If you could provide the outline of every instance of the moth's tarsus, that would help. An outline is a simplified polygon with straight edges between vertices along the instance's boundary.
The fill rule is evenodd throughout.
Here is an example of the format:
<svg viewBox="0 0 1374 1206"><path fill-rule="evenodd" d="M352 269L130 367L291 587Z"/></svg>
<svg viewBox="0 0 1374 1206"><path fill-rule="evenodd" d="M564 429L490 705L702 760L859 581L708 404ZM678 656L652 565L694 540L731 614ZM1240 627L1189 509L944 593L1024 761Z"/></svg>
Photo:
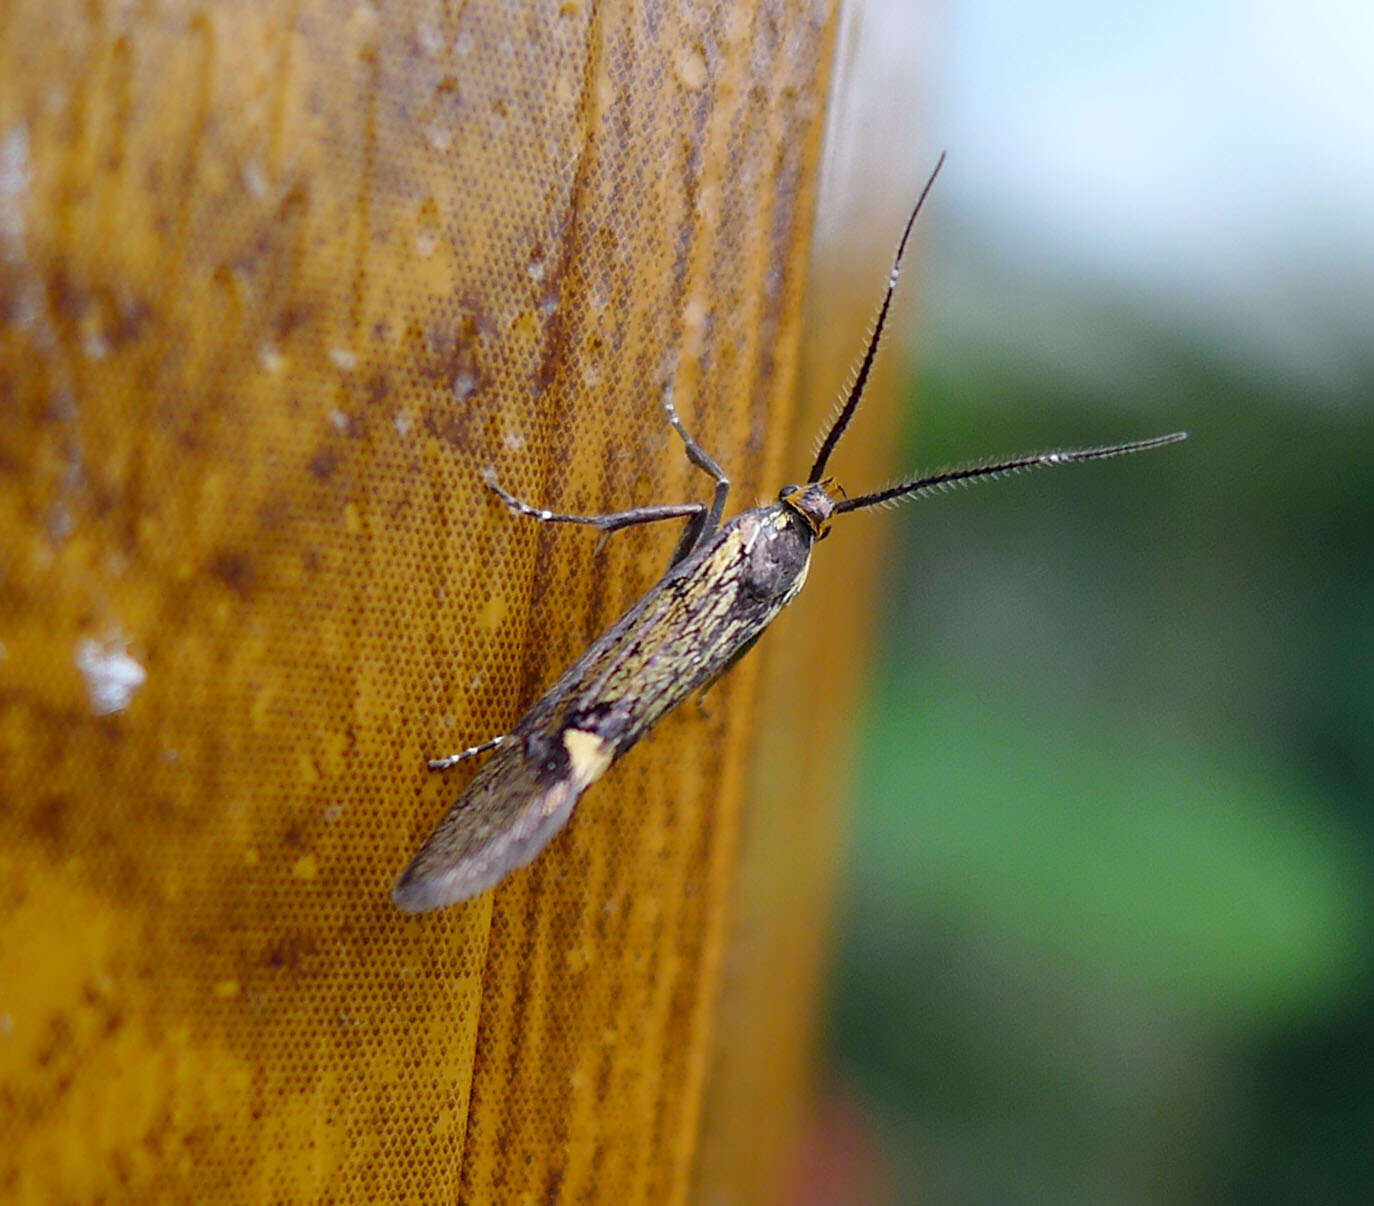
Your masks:
<svg viewBox="0 0 1374 1206"><path fill-rule="evenodd" d="M582 792L673 708L698 689L711 685L745 655L805 582L813 546L827 534L833 516L1025 469L1110 457L1153 449L1185 438L1182 432L1134 442L1079 450L1045 452L907 479L885 489L850 498L824 470L859 407L879 344L911 228L945 158L942 154L903 230L876 322L843 405L825 432L806 484L786 487L772 505L756 507L720 524L731 482L718 464L687 432L666 392L664 406L691 462L715 480L713 502L643 507L604 515L567 514L530 506L504 490L489 467L482 476L510 510L539 521L590 525L605 534L630 526L676 518L687 520L668 571L631 609L595 641L508 733L430 766L446 766L487 749L493 752L399 878L391 895L406 912L423 912L476 896L533 859L565 824Z"/></svg>

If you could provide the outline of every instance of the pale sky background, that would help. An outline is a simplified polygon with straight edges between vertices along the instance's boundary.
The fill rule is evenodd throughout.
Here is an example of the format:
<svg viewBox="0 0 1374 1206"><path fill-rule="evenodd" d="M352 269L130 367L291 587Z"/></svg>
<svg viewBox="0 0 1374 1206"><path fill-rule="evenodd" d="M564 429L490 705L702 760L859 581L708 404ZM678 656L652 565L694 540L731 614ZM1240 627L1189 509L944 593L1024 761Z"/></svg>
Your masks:
<svg viewBox="0 0 1374 1206"><path fill-rule="evenodd" d="M1370 0L1124 0L945 0L931 4L870 0L858 14L864 87L912 97L913 120L883 136L883 154L911 157L913 177L924 174L942 146L951 151L925 241L933 268L923 308L935 331L997 319L977 312L981 276L1104 282L1218 346L1284 373L1322 380L1328 397L1344 395L1374 343L1374 2ZM1350 393L1350 405L1374 405Z"/></svg>

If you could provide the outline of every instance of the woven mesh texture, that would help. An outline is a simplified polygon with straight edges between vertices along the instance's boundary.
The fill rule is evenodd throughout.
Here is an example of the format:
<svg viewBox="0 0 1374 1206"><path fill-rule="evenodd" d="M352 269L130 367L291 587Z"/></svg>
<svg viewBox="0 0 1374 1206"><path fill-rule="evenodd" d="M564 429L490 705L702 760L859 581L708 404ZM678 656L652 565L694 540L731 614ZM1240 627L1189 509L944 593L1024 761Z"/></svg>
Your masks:
<svg viewBox="0 0 1374 1206"><path fill-rule="evenodd" d="M735 479L739 507L805 468L793 413L807 257L836 25L833 3L289 3L101 5L18 0L0 12L0 1134L0 1195L21 1199L651 1201L770 1192L800 1109L830 886L832 700L855 633L829 636L825 659L805 655L831 601L863 598L862 553L840 561L788 638L799 651L766 667L770 705L754 704L763 662L750 657L706 702L671 717L591 791L544 857L480 900L423 918L404 918L387 898L391 880L473 771L430 776L424 761L502 731L664 567L677 531L544 529L505 513L479 482L488 463L515 493L559 509L593 511L709 495L662 415L663 390ZM760 716L766 714L773 814L743 848L765 848L799 796L815 822L772 870L741 869L740 813ZM837 346L847 360L861 332L849 321Z"/></svg>

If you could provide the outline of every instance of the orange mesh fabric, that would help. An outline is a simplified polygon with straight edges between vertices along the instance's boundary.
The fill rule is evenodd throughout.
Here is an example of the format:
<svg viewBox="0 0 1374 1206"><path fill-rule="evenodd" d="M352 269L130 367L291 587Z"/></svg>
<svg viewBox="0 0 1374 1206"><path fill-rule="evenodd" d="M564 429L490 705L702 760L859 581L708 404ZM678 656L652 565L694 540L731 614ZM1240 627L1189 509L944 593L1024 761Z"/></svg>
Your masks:
<svg viewBox="0 0 1374 1206"><path fill-rule="evenodd" d="M424 761L504 730L588 641L660 574L678 533L646 528L611 537L514 520L481 487L482 466L537 503L584 512L707 497L658 404L663 390L735 479L737 507L804 466L790 438L804 276L835 27L833 4L706 3L88 5L20 0L0 14L0 1134L0 1194L27 1201L163 1196L246 1200L677 1200L692 1185L739 865L737 835L759 660L750 658L707 702L671 718L596 787L542 859L478 902L412 920L389 903L391 880L473 771L429 776ZM761 1104L729 1098L712 1121L747 1126ZM799 1093L804 1055L789 1048L782 1084Z"/></svg>

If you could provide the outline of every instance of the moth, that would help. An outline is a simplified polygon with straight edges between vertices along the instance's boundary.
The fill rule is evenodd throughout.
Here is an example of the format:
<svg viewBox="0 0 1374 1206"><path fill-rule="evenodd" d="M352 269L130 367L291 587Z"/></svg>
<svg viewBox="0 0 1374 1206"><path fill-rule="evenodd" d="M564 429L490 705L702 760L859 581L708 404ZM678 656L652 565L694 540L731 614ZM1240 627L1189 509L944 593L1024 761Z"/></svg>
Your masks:
<svg viewBox="0 0 1374 1206"><path fill-rule="evenodd" d="M586 525L607 533L640 524L685 519L684 530L664 577L601 635L507 733L429 765L437 770L490 750L491 759L471 781L398 879L391 895L399 909L416 914L477 896L535 858L567 821L579 797L664 716L694 692L712 685L748 652L806 581L813 545L825 538L835 517L1022 470L1102 459L1153 449L1187 438L1183 432L1109 446L1041 453L958 468L905 480L871 493L848 498L825 470L861 401L880 342L911 230L944 160L942 154L905 224L874 326L846 397L826 430L805 483L785 486L772 504L749 509L721 524L731 483L720 467L688 433L669 398L666 413L692 464L715 479L712 502L664 505L593 516L558 513L530 506L503 490L488 469L486 483L511 511L540 522Z"/></svg>

